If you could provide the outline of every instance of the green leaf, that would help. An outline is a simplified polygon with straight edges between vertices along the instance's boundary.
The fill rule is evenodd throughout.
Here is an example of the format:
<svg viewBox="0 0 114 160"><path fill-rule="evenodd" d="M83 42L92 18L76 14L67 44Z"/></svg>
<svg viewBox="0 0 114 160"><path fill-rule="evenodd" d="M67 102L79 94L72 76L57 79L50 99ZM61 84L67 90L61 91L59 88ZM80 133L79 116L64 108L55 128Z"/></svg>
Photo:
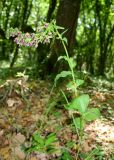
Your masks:
<svg viewBox="0 0 114 160"><path fill-rule="evenodd" d="M83 129L85 124L85 121L83 119L79 118L75 118L75 123L77 128L79 129Z"/></svg>
<svg viewBox="0 0 114 160"><path fill-rule="evenodd" d="M36 135L36 132L33 136L33 139L41 145L44 145L44 139L37 133Z"/></svg>
<svg viewBox="0 0 114 160"><path fill-rule="evenodd" d="M52 143L56 141L56 137L54 133L53 133L49 135L48 135L46 140L45 141L45 146L51 145Z"/></svg>
<svg viewBox="0 0 114 160"><path fill-rule="evenodd" d="M63 40L67 45L68 43L66 36L65 38L64 36Z"/></svg>
<svg viewBox="0 0 114 160"><path fill-rule="evenodd" d="M72 110L77 110L81 113L87 112L86 111L87 107L89 104L89 95L85 94L84 94L80 96L75 98L75 100L74 98L68 106L67 104L67 109L71 110L74 109Z"/></svg>
<svg viewBox="0 0 114 160"><path fill-rule="evenodd" d="M72 90L70 91L75 92L76 88L76 83L75 83L72 81L70 81L66 86L68 90Z"/></svg>
<svg viewBox="0 0 114 160"><path fill-rule="evenodd" d="M76 87L77 87L83 84L84 82L84 80L78 79L76 81Z"/></svg>
<svg viewBox="0 0 114 160"><path fill-rule="evenodd" d="M96 119L100 117L100 113L99 109L95 108L92 108L88 110L83 116L83 118L87 121L91 121Z"/></svg>
<svg viewBox="0 0 114 160"><path fill-rule="evenodd" d="M65 27L57 26L55 27L58 29L59 29L63 30L64 28Z"/></svg>
<svg viewBox="0 0 114 160"><path fill-rule="evenodd" d="M73 160L73 159L70 154L67 150L63 150L63 152L60 160Z"/></svg>
<svg viewBox="0 0 114 160"><path fill-rule="evenodd" d="M76 88L84 83L84 80L78 79L77 79L75 83L72 81L71 81L66 85L67 89L74 91L75 91L75 87Z"/></svg>
<svg viewBox="0 0 114 160"><path fill-rule="evenodd" d="M56 147L55 149L54 146L51 146L47 148L46 152L50 154L51 154L57 151Z"/></svg>
<svg viewBox="0 0 114 160"><path fill-rule="evenodd" d="M72 67L72 69L76 66L76 62L75 61L71 56L68 61L69 61L71 69Z"/></svg>
<svg viewBox="0 0 114 160"><path fill-rule="evenodd" d="M69 30L67 29L65 30L61 33L62 36ZM65 38L67 37L63 37L63 39Z"/></svg>
<svg viewBox="0 0 114 160"><path fill-rule="evenodd" d="M29 148L26 150L28 153L34 152L32 151L37 151L38 150L36 145L34 148L33 146Z"/></svg>
<svg viewBox="0 0 114 160"><path fill-rule="evenodd" d="M73 147L75 143L76 142L70 141L69 140L66 144L67 147L69 148L73 148Z"/></svg>
<svg viewBox="0 0 114 160"><path fill-rule="evenodd" d="M55 79L55 84L56 86L56 82L61 78L64 78L68 76L71 76L72 75L71 71L62 71L61 73L57 74L57 75Z"/></svg>
<svg viewBox="0 0 114 160"><path fill-rule="evenodd" d="M68 60L67 56L59 56L58 59L58 61L62 59L63 59L68 62Z"/></svg>

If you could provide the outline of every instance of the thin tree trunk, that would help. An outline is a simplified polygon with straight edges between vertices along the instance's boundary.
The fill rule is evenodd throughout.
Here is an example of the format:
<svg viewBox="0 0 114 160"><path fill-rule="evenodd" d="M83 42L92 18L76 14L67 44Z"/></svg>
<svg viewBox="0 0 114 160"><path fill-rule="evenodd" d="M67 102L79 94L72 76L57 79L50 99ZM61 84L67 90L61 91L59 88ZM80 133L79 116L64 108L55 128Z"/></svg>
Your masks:
<svg viewBox="0 0 114 160"><path fill-rule="evenodd" d="M14 55L10 65L10 69L11 68L13 67L18 55L18 48L19 50L18 45L16 45L16 48L14 50Z"/></svg>
<svg viewBox="0 0 114 160"><path fill-rule="evenodd" d="M25 0L24 3L23 12L23 16L22 14L23 18L22 16L21 30L24 31L26 30L28 18L29 18L30 12L32 5L32 0L29 7L28 0ZM17 45L16 48L14 52L14 53L10 66L10 68L12 68L18 56L18 52L19 54L18 50L19 48Z"/></svg>

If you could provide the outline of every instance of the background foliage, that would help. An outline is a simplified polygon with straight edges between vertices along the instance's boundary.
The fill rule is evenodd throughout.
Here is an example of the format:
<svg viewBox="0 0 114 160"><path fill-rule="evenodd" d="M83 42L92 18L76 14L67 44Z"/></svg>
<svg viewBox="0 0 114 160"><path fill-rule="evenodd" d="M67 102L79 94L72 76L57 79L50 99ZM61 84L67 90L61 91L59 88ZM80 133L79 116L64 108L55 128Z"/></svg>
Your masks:
<svg viewBox="0 0 114 160"><path fill-rule="evenodd" d="M95 75L107 75L113 77L114 59L114 51L113 47L114 39L113 37L114 33L114 1L112 0L106 1L108 0L98 0L92 1L84 0L81 2L76 1L71 2L75 5L75 8L77 4L80 9L72 18L65 17L66 21L61 16L64 9L64 5L69 5L67 11L73 10L72 6L68 0L63 2L55 0L49 0L43 1L35 0L37 1L29 0L2 0L0 3L1 8L0 15L0 56L1 66L2 68L4 63L11 67L15 66L15 67L19 66L23 67L27 66L32 69L37 68L37 72L44 72L48 74L47 70L54 72L58 70L51 70L54 65L52 61L56 62L55 52L48 62L47 58L53 51L53 45L44 45L40 44L37 48L32 48L20 47L14 43L13 38L7 39L7 35L10 28L17 28L21 31L27 33L36 33L38 28L42 21L48 22L53 19L56 19L58 24L68 30L65 33L68 40L68 47L72 53L71 54L74 58L77 64L77 70L85 70ZM57 51L61 56L61 47L57 42ZM70 27L75 28L72 30L73 37L70 32ZM72 20L73 18L76 23L75 23L73 27ZM70 16L70 14L66 16Z"/></svg>

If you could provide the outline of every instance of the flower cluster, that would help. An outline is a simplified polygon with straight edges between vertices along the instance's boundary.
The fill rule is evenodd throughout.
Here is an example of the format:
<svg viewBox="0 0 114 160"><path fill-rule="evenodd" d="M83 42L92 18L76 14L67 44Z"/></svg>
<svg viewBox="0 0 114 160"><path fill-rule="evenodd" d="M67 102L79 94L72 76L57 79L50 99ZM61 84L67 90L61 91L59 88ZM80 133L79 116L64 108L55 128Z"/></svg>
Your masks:
<svg viewBox="0 0 114 160"><path fill-rule="evenodd" d="M51 39L55 36L55 33L53 28L52 25L51 25L48 23L44 23L44 24L40 26L37 28L37 32L35 33L23 33L16 28L15 29L11 28L10 31L10 36L13 37L14 37L14 42L20 46L26 46L35 47L37 48L39 43L48 44L49 44Z"/></svg>

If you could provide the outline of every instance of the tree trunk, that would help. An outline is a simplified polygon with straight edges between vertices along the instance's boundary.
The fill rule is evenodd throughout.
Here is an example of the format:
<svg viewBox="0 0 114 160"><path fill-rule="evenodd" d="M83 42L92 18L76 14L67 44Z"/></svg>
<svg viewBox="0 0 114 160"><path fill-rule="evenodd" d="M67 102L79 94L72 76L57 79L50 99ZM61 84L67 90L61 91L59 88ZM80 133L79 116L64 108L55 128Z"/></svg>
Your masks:
<svg viewBox="0 0 114 160"><path fill-rule="evenodd" d="M57 2L57 0L50 0L50 3L47 16L47 22L51 22L50 21L52 17L52 15L55 9Z"/></svg>
<svg viewBox="0 0 114 160"><path fill-rule="evenodd" d="M57 25L65 28L66 32L64 35L67 39L68 43L67 48L70 56L74 55L73 54L73 50L75 43L76 29L78 17L79 16L81 0L60 0L60 4L58 10L56 18ZM56 41L55 41L51 54L50 58L48 60L48 68L49 72L57 72L63 68L61 67L65 67L57 63L57 58L62 55L64 54L64 50L62 44L60 42Z"/></svg>

